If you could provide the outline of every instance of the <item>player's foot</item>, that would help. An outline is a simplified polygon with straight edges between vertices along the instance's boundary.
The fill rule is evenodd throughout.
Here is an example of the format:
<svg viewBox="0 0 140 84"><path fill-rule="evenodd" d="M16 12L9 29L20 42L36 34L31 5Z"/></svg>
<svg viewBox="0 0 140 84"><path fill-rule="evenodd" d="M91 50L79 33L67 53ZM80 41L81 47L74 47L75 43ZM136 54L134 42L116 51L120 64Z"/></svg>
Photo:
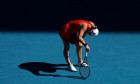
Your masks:
<svg viewBox="0 0 140 84"><path fill-rule="evenodd" d="M73 72L76 72L77 70L72 64L68 66L68 69Z"/></svg>
<svg viewBox="0 0 140 84"><path fill-rule="evenodd" d="M77 66L82 67L80 66L84 67L87 67L89 65L87 63L83 63L83 61L79 62L81 63L78 62Z"/></svg>

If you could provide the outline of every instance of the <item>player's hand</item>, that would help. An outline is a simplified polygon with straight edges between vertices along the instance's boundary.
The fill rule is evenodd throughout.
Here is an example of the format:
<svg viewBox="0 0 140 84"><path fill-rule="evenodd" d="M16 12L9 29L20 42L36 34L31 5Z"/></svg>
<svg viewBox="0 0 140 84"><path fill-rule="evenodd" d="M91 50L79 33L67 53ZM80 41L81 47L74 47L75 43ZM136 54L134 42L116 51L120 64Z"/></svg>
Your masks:
<svg viewBox="0 0 140 84"><path fill-rule="evenodd" d="M89 52L90 50L90 48L87 44L86 49L86 51Z"/></svg>

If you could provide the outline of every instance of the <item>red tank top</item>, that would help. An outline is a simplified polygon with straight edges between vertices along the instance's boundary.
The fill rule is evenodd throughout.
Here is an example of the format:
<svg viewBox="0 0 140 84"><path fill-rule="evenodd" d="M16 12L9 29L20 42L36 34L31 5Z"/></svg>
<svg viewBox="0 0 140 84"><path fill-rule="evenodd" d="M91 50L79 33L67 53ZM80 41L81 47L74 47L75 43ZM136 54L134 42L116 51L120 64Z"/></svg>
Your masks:
<svg viewBox="0 0 140 84"><path fill-rule="evenodd" d="M80 32L80 29L79 24L82 22L87 23L87 30L89 28L89 24L92 25L90 21L82 20L74 20L72 21L71 21L61 27L60 34L61 38L65 39L69 39L70 38L72 33L76 32Z"/></svg>

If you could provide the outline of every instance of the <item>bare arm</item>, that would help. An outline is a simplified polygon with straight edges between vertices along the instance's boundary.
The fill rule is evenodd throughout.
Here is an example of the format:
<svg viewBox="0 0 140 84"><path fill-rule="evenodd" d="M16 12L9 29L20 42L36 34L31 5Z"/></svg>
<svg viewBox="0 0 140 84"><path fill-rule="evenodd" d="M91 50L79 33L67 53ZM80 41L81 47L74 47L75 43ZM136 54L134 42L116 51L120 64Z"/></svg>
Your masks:
<svg viewBox="0 0 140 84"><path fill-rule="evenodd" d="M86 43L83 38L82 38L84 34L87 29L87 24L85 23L83 23L79 25L83 26L82 27L79 33L79 37L78 38L81 43L84 44Z"/></svg>
<svg viewBox="0 0 140 84"><path fill-rule="evenodd" d="M80 42L81 42L84 46L86 42L85 42L83 38L82 38L84 34L87 29L87 24L86 23L82 23L81 25L82 27L80 31L79 36L78 38ZM91 50L90 49L88 45L85 46L87 51Z"/></svg>

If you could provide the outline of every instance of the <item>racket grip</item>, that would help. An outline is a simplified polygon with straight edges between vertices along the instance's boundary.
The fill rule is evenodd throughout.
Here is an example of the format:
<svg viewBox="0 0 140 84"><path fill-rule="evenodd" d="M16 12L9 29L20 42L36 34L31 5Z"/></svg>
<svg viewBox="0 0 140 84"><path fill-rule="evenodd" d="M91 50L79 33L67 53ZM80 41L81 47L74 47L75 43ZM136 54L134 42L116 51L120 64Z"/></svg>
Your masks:
<svg viewBox="0 0 140 84"><path fill-rule="evenodd" d="M87 52L86 50L85 56L87 57L88 50Z"/></svg>
<svg viewBox="0 0 140 84"><path fill-rule="evenodd" d="M86 52L90 52L86 49L85 50Z"/></svg>

